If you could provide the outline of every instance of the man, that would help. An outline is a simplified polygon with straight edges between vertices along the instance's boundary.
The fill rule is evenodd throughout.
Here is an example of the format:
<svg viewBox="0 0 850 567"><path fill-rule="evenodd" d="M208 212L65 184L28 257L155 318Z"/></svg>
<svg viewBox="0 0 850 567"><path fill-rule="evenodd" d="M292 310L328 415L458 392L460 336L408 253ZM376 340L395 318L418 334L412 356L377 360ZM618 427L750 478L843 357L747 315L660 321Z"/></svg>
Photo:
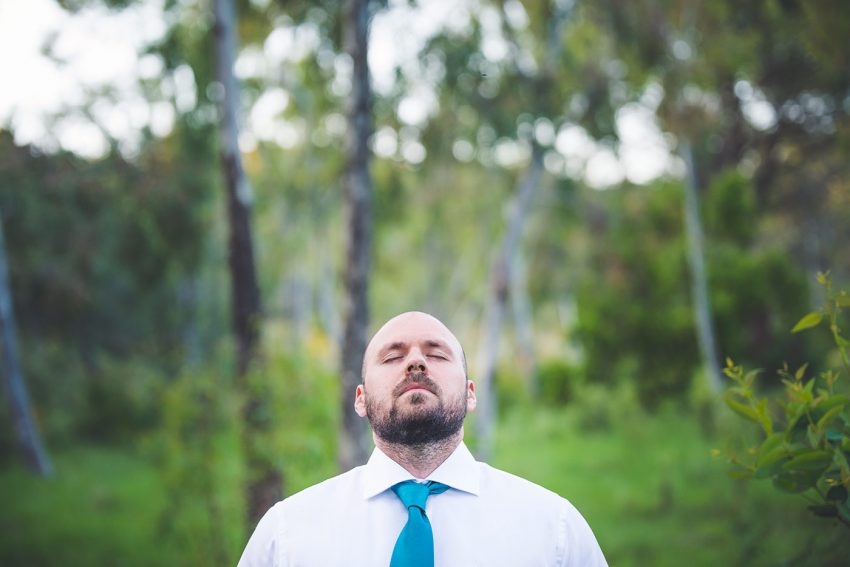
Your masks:
<svg viewBox="0 0 850 567"><path fill-rule="evenodd" d="M373 337L364 354L363 383L356 388L354 406L359 415L369 418L376 447L367 464L302 491L273 506L260 521L243 554L238 566L358 566L371 567L568 566L575 567L607 565L590 527L572 505L563 498L535 484L475 461L463 442L465 413L476 408L475 385L467 378L464 352L455 336L438 319L421 312L407 312L389 320Z"/></svg>

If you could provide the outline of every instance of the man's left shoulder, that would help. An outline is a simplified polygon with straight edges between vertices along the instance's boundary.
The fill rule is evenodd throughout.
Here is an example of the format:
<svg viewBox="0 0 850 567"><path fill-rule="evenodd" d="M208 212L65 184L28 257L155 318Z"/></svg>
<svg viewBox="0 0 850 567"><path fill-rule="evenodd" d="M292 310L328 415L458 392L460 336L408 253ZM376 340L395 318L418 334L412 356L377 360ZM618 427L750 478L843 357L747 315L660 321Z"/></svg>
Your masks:
<svg viewBox="0 0 850 567"><path fill-rule="evenodd" d="M482 490L490 490L503 494L513 494L522 499L527 499L536 504L547 504L556 508L561 508L565 506L569 506L569 502L562 496L546 488L527 479L494 467L488 464L479 462L481 469Z"/></svg>
<svg viewBox="0 0 850 567"><path fill-rule="evenodd" d="M498 509L511 511L506 516L516 529L523 530L528 538L536 537L542 541L554 541L558 551L556 560L552 564L582 567L602 567L607 564L589 525L579 511L564 497L546 488L526 479L490 466L484 463L479 463L481 470L481 494L488 496L485 500L498 503Z"/></svg>

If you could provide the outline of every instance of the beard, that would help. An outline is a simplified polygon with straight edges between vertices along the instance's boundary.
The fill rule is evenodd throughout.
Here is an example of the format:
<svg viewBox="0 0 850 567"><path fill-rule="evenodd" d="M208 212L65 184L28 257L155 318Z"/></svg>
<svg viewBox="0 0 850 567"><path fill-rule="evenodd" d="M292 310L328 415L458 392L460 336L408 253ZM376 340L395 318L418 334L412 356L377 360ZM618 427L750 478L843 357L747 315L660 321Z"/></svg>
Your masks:
<svg viewBox="0 0 850 567"><path fill-rule="evenodd" d="M443 401L440 387L422 372L415 372L409 374L393 391L392 403L388 411L381 411L375 402L367 397L366 410L367 417L376 436L389 443L411 446L416 445L424 445L445 440L461 430L466 413L466 399L465 390L463 395L451 400ZM413 383L419 384L432 392L439 399L439 404L435 407L426 408L427 394L415 391L409 395L409 403L412 407L404 412L400 411L397 403L404 390Z"/></svg>

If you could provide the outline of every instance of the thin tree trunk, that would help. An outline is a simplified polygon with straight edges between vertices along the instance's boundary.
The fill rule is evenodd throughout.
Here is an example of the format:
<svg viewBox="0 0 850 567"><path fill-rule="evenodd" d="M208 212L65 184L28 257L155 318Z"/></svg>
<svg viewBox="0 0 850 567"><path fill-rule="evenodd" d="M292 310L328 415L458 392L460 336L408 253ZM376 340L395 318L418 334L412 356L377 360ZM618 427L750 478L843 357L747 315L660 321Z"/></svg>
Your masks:
<svg viewBox="0 0 850 567"><path fill-rule="evenodd" d="M367 56L369 17L367 0L348 0L345 11L345 49L353 61L352 91L347 111L349 124L346 141L346 168L344 177L345 211L347 229L344 314L344 325L341 350L342 382L341 408L342 414L338 451L338 463L340 470L345 471L364 463L368 456L368 441L366 423L354 412L352 400L355 388L361 381L361 371L364 351L366 347L369 317L368 294L368 278L370 269L371 239L371 197L372 187L369 169L370 155L368 141L372 128L372 104Z"/></svg>
<svg viewBox="0 0 850 567"><path fill-rule="evenodd" d="M497 403L495 390L493 384L501 331L509 293L511 265L514 259L522 231L531 203L539 185L543 170L542 149L534 143L532 151L531 163L516 192L507 229L492 265L490 277L490 294L486 317L486 333L478 365L480 373L476 382L479 402L477 412L478 455L483 461L490 457L494 442L494 430Z"/></svg>
<svg viewBox="0 0 850 567"><path fill-rule="evenodd" d="M253 365L259 362L259 350L261 307L254 255L251 225L251 199L250 188L242 166L238 145L237 109L238 105L238 88L233 69L236 46L236 22L232 0L214 0L215 27L214 32L216 55L216 77L225 89L221 106L221 127L220 134L221 156L228 198L229 234L229 261L232 289L233 328L236 342L237 376L246 393L244 436L251 481L247 488L247 509L249 528L253 527L259 519L271 506L282 498L282 474L265 459L258 456L250 449L255 432L263 427L253 417L264 401L249 389L246 378Z"/></svg>
<svg viewBox="0 0 850 567"><path fill-rule="evenodd" d="M493 383L502 322L507 304L513 260L531 202L539 184L543 171L543 150L537 143L532 140L532 154L529 168L517 191L508 227L491 270L491 292L486 314L486 336L480 357L480 374L477 382L479 404L477 412L478 456L485 461L493 451L496 413L496 393ZM548 83L556 71L563 30L571 11L571 6L566 4L557 6L551 20L545 45L541 69L537 76L529 79L536 83L536 95L539 99L535 106L542 107L541 100L547 95ZM513 35L509 25L504 27L509 36ZM517 67L518 74L523 75L522 71Z"/></svg>
<svg viewBox="0 0 850 567"><path fill-rule="evenodd" d="M320 280L317 295L317 305L319 321L324 331L334 344L339 344L340 340L339 315L337 306L333 263L329 250L329 240L326 226L321 231L317 242L321 244L314 244L316 252L320 257L319 276Z"/></svg>
<svg viewBox="0 0 850 567"><path fill-rule="evenodd" d="M526 269L521 252L516 255L510 275L510 297L515 334L518 350L517 363L530 391L532 397L536 399L539 393L539 385L537 380L533 317L531 304L528 293Z"/></svg>
<svg viewBox="0 0 850 567"><path fill-rule="evenodd" d="M13 306L9 281L2 221L0 219L0 332L2 332L2 346L4 383L10 406L10 411L17 444L27 466L33 471L42 476L52 476L53 468L47 452L43 444L37 427L31 415L29 397L19 362Z"/></svg>
<svg viewBox="0 0 850 567"><path fill-rule="evenodd" d="M708 288L704 249L702 224L700 218L697 174L691 144L686 138L682 140L680 152L686 166L686 177L684 185L685 197L685 220L688 248L688 261L691 273L692 297L695 318L697 325L697 336L702 357L706 366L710 383L716 393L722 392L723 387L720 369L716 350L715 339Z"/></svg>

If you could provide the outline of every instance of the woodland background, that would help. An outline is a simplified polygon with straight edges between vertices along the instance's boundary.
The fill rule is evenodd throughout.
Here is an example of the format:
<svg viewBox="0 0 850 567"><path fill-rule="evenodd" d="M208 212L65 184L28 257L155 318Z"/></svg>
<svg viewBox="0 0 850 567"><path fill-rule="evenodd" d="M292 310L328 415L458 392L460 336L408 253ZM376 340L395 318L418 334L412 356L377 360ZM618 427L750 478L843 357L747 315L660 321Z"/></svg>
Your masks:
<svg viewBox="0 0 850 567"><path fill-rule="evenodd" d="M840 288L850 273L850 6L839 0L378 1L188 0L119 1L65 0L58 7L64 22L136 22L148 32L134 55L134 83L92 82L35 121L17 106L0 115L0 217L2 224L3 403L0 407L0 563L7 565L234 565L259 514L275 500L365 461L368 433L350 409L365 342L378 325L401 310L423 309L445 320L464 344L482 405L467 421L468 443L481 458L567 496L589 520L611 565L838 565L850 555L847 526L809 514L805 498L728 477L727 451L747 451L756 433L722 404L724 358L764 370L759 387L769 397L781 387L775 369L804 363L815 373L840 364L828 333L791 334L795 323L824 300L814 273L828 270ZM42 58L56 69L73 69L78 51L61 26L41 40ZM0 16L16 13L5 1Z"/></svg>

